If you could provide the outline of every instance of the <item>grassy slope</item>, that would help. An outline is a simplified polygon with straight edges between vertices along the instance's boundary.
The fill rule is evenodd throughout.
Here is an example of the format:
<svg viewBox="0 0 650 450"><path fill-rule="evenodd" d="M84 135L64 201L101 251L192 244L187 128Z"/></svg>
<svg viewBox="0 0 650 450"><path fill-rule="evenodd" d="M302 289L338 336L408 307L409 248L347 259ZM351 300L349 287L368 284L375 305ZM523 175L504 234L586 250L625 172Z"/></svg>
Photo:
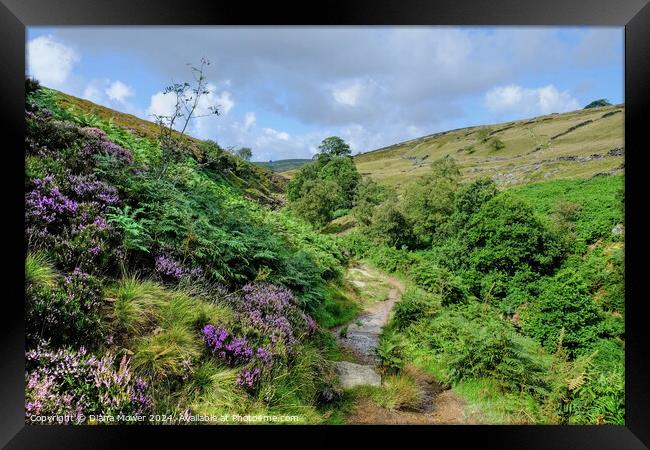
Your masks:
<svg viewBox="0 0 650 450"><path fill-rule="evenodd" d="M55 93L57 105L64 109L68 109L76 115L84 115L95 116L103 120L110 121L115 125L128 131L139 137L155 141L159 135L159 129L158 125L130 114L123 113L59 91L48 89ZM225 174L230 182L247 193L249 197L267 204L273 204L278 202L278 196L284 191L287 179L274 173L263 166L247 162L235 156L224 154L232 159L234 165L245 168L248 173L245 177L240 177L234 172ZM186 135L185 138L194 154L200 158L202 154L201 141L191 136Z"/></svg>
<svg viewBox="0 0 650 450"><path fill-rule="evenodd" d="M493 137L498 137L507 147L497 151L490 149L488 143L479 143L477 135L481 127L466 128L424 137L365 153L355 157L358 169L364 175L368 175L380 183L397 187L406 185L427 172L432 161L448 155L452 156L459 162L464 179L470 180L480 176L493 177L498 184L505 186L552 179L585 178L601 172L614 171L621 174L622 155L610 156L606 152L624 146L624 105L611 106L538 117L531 119L492 125ZM550 139L587 120L591 122L555 139ZM605 156L582 160L557 159L571 157L585 158L595 154Z"/></svg>
<svg viewBox="0 0 650 450"><path fill-rule="evenodd" d="M284 159L286 160L281 160L266 162L253 162L253 164L266 168L274 172L282 173L283 172L297 169L307 163L311 161L311 159Z"/></svg>

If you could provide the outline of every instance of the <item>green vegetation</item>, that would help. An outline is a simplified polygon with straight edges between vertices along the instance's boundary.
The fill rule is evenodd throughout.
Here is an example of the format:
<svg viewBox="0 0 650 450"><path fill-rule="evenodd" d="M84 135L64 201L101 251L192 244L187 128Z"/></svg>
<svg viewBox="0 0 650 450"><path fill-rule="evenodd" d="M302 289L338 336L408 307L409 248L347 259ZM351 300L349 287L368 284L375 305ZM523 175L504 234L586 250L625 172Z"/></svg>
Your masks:
<svg viewBox="0 0 650 450"><path fill-rule="evenodd" d="M612 150L624 148L624 105L612 105L538 117L506 123L458 129L426 136L353 156L360 173L371 178L379 184L402 190L418 185L420 178L428 173L432 162L449 156L455 159L463 181L472 181L482 178L494 179L499 187L520 186L541 181L586 179L598 173L622 175L623 152ZM587 124L557 138L550 138L588 121Z"/></svg>
<svg viewBox="0 0 650 450"><path fill-rule="evenodd" d="M274 172L283 172L299 168L304 165L312 161L311 159L288 159L284 160L280 160L264 162L253 162L253 164L266 168Z"/></svg>
<svg viewBox="0 0 650 450"><path fill-rule="evenodd" d="M26 315L28 374L26 414L101 414L106 413L173 414L178 422L187 414L255 414L296 415L303 424L324 421L322 407L337 382L325 357L336 354L311 315L325 328L351 321L359 307L341 277L346 259L333 238L319 234L289 211L278 211L278 196L284 185L274 175L248 162L248 154L233 155L212 141L200 142L159 123L157 135L150 124L97 106L36 85L27 97L26 184ZM46 372L57 363L74 376L51 381ZM336 177L340 166L335 160L323 177ZM125 382L118 388L105 383L119 376ZM94 386L106 386L106 391L93 392Z"/></svg>
<svg viewBox="0 0 650 450"><path fill-rule="evenodd" d="M170 126L176 119L187 125L192 113L187 117L159 117L157 126L45 88L29 80L26 108L26 260L27 414L112 413L298 415L302 423L343 423L357 402L364 400L386 410L416 410L422 405L422 389L411 369L415 366L464 397L468 408L487 423L624 424L624 360L625 348L623 176L613 174L620 163L621 116L588 110L487 127L457 130L351 158L349 145L335 135L322 141L319 154L287 180L250 161L251 149L226 150L213 141L199 141ZM406 287L375 347L384 384L340 393L331 361L348 358L331 329L337 327L343 339L361 311L387 299L398 281L379 274L372 266L394 274ZM594 147L586 160L577 148L587 139ZM197 71L195 94L202 93L202 66ZM184 94L188 85L171 85L168 92ZM65 368L58 379L47 374L53 366ZM383 165L392 158L400 161L384 170Z"/></svg>
<svg viewBox="0 0 650 450"><path fill-rule="evenodd" d="M315 158L313 162L302 167L292 179L288 185L287 196L294 211L300 216L313 225L322 228L334 218L346 214L352 206L357 192L357 187L361 178L349 154L350 150L348 145L338 137L325 138L319 147L321 151Z"/></svg>
<svg viewBox="0 0 650 450"><path fill-rule="evenodd" d="M401 274L409 286L395 309L377 349L386 373L400 373L405 365L412 362L465 397L470 411L477 411L489 423L623 423L624 288L622 234L615 226L623 223L622 177L613 176L551 181L500 191L492 180L482 179L461 183L452 158L435 161L419 187L412 186L374 207L377 218L383 209L401 212L402 222L392 230L385 226L386 220L359 221L356 229L338 238L348 251L385 270ZM384 238L399 231L416 233L417 239L408 243ZM438 199L427 207L422 206L432 197Z"/></svg>
<svg viewBox="0 0 650 450"><path fill-rule="evenodd" d="M583 109L596 108L610 106L611 106L611 103L606 99L599 99L591 102Z"/></svg>

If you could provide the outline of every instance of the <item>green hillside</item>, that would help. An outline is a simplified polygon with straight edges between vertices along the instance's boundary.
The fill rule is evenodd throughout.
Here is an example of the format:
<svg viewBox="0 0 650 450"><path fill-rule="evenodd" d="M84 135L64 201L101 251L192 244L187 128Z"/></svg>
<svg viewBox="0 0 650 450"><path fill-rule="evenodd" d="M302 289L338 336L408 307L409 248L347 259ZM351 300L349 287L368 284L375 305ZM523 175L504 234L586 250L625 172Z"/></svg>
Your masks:
<svg viewBox="0 0 650 450"><path fill-rule="evenodd" d="M274 172L278 172L279 173L299 168L305 164L309 163L312 159L287 159L285 160L280 160L265 162L253 162L253 164L266 168Z"/></svg>
<svg viewBox="0 0 650 450"><path fill-rule="evenodd" d="M512 122L453 130L422 137L358 155L354 159L360 173L371 177L378 182L392 186L403 186L413 182L428 171L432 161L445 156L452 156L458 163L464 179L471 180L481 177L493 178L499 185L504 186L555 179L582 178L604 173L622 173L624 156L624 105L613 105L544 116Z"/></svg>
<svg viewBox="0 0 650 450"><path fill-rule="evenodd" d="M213 142L186 137L175 153L166 152L156 124L26 82L25 201L26 417L70 417L73 423L91 423L89 415L120 417L143 416L142 423L241 423L242 416L253 422L325 424L360 423L625 424L625 343L623 106L609 106L497 125L449 131L351 157L349 145L338 137L325 138L315 159L276 161L271 170L233 155ZM362 377L364 382L353 387L342 381ZM273 171L291 167L283 176Z"/></svg>

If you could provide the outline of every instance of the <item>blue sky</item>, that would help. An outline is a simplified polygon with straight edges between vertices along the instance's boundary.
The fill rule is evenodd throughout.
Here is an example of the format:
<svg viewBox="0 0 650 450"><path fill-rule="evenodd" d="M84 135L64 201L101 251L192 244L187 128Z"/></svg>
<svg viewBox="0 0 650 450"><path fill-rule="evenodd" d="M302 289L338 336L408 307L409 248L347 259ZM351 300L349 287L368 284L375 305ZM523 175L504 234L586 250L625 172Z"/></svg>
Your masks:
<svg viewBox="0 0 650 450"><path fill-rule="evenodd" d="M215 140L225 147L251 146L256 161L311 157L322 139L337 134L349 142L355 154L438 131L474 125L495 123L581 108L594 99L607 98L613 103L624 102L624 28L604 27L229 27L29 27L26 38L28 74L39 79L44 85L144 118L166 112L170 101L161 93L168 83L187 81L191 76L187 65L206 57L212 62L206 73L211 91L203 106L218 105L222 115L193 120L190 133L200 138Z"/></svg>

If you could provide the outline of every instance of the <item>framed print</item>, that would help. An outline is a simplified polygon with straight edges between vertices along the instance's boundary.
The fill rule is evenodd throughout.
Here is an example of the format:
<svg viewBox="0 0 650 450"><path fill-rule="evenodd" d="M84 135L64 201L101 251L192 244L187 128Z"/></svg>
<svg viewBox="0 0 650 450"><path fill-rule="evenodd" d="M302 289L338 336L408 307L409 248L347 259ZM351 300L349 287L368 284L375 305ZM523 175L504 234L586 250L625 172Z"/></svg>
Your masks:
<svg viewBox="0 0 650 450"><path fill-rule="evenodd" d="M643 449L648 447L648 362L642 310L644 121L647 116L650 6L645 1L539 2L333 2L315 9L221 3L29 1L4 0L0 10L4 64L2 68L6 152L7 266L16 272L6 278L1 431L6 448L116 448L138 435L163 443L173 434L249 440L250 436L287 441L284 431L347 438L359 434L381 439L399 433L495 448Z"/></svg>

